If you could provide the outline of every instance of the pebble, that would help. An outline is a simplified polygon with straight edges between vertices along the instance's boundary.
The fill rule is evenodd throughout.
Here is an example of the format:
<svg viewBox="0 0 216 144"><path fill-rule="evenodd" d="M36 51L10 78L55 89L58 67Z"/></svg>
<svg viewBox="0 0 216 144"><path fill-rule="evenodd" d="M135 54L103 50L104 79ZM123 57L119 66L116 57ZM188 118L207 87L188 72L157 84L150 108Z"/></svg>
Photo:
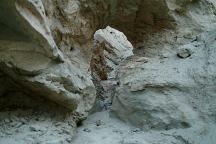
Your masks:
<svg viewBox="0 0 216 144"><path fill-rule="evenodd" d="M57 127L61 125L61 123L60 122L56 122L54 125Z"/></svg>
<svg viewBox="0 0 216 144"><path fill-rule="evenodd" d="M70 143L74 140L72 138L68 138L65 140L69 143Z"/></svg>
<svg viewBox="0 0 216 144"><path fill-rule="evenodd" d="M149 59L145 57L142 57L138 59L135 61L138 62L148 63Z"/></svg>
<svg viewBox="0 0 216 144"><path fill-rule="evenodd" d="M179 49L177 53L177 56L180 58L184 59L190 57L192 53L191 52L189 49L183 48L185 49Z"/></svg>
<svg viewBox="0 0 216 144"><path fill-rule="evenodd" d="M137 128L138 129L133 129L132 132L136 133L141 131L141 129Z"/></svg>
<svg viewBox="0 0 216 144"><path fill-rule="evenodd" d="M39 126L31 126L28 128L32 131L36 132L41 131L45 131L45 129Z"/></svg>
<svg viewBox="0 0 216 144"><path fill-rule="evenodd" d="M104 123L100 120L96 121L96 126L100 126Z"/></svg>
<svg viewBox="0 0 216 144"><path fill-rule="evenodd" d="M91 132L91 130L87 128L84 128L83 131L86 132Z"/></svg>

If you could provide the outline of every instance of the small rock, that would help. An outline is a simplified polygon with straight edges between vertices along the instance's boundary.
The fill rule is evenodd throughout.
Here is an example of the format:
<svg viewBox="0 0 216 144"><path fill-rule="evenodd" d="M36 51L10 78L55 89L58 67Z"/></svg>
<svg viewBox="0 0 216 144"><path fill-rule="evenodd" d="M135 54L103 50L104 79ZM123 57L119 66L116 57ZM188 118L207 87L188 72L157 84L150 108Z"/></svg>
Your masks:
<svg viewBox="0 0 216 144"><path fill-rule="evenodd" d="M15 131L16 133L20 133L20 129L16 129Z"/></svg>
<svg viewBox="0 0 216 144"><path fill-rule="evenodd" d="M32 131L36 132L41 131L45 131L45 129L39 126L31 126L28 128Z"/></svg>
<svg viewBox="0 0 216 144"><path fill-rule="evenodd" d="M184 59L190 57L192 53L191 52L189 49L183 48L185 49L179 49L177 55L179 58L183 58Z"/></svg>
<svg viewBox="0 0 216 144"><path fill-rule="evenodd" d="M69 143L70 143L74 140L72 138L68 138L65 140Z"/></svg>
<svg viewBox="0 0 216 144"><path fill-rule="evenodd" d="M137 58L136 62L140 62L147 63L148 62L148 58L144 57L142 57L138 59Z"/></svg>
<svg viewBox="0 0 216 144"><path fill-rule="evenodd" d="M57 122L53 124L57 127L61 125L61 123L59 122Z"/></svg>
<svg viewBox="0 0 216 144"><path fill-rule="evenodd" d="M96 126L100 126L104 123L100 120L96 121Z"/></svg>
<svg viewBox="0 0 216 144"><path fill-rule="evenodd" d="M91 132L91 130L87 128L84 128L83 131L87 132Z"/></svg>
<svg viewBox="0 0 216 144"><path fill-rule="evenodd" d="M122 131L118 130L113 130L114 133L118 133L122 135L124 133Z"/></svg>
<svg viewBox="0 0 216 144"><path fill-rule="evenodd" d="M135 133L142 131L138 128L133 130L131 131Z"/></svg>

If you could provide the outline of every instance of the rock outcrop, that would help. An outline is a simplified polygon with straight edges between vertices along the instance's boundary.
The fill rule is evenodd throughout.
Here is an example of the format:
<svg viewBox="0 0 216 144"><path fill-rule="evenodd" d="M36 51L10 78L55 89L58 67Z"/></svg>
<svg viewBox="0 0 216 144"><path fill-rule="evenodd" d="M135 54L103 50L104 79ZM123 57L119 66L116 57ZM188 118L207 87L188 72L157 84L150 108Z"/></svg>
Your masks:
<svg viewBox="0 0 216 144"><path fill-rule="evenodd" d="M11 0L9 1L3 0L1 3L1 9L0 20L1 24L0 45L1 64L0 69L3 77L5 77L11 81L11 87L17 87L21 91L29 94L30 95L39 95L49 99L73 111L77 111L81 114L86 115L93 105L95 98L95 89L93 83L92 83L90 74L73 64L65 53L58 48L58 41L55 41L50 28L49 20L46 16L43 4L40 0L34 1ZM7 94L7 90L1 93L3 95Z"/></svg>
<svg viewBox="0 0 216 144"><path fill-rule="evenodd" d="M102 109L107 109L111 104L112 99L114 92L116 84L116 76L119 65L130 56L133 56L133 48L132 44L128 41L126 36L121 32L115 29L108 26L106 29L101 29L95 32L94 37L94 47L93 56L91 62L91 67L92 75L94 79L94 83L97 88L97 93L98 97L101 101L101 105Z"/></svg>
<svg viewBox="0 0 216 144"><path fill-rule="evenodd" d="M0 142L6 143L10 136L19 133L14 130L10 131L10 128L20 129L24 131L28 130L32 132L30 140L21 140L19 143L35 141L35 135L43 135L42 142L48 142L53 135L49 132L54 130L54 135L64 135L64 140L52 143L71 143L72 135L77 123L85 119L95 103L96 94L102 99L102 108L107 109L113 103L111 113L121 119L145 130L157 130L173 132L180 129L185 130L191 129L205 136L206 131L200 129L208 129L204 126L215 125L216 106L215 89L215 71L216 62L214 57L215 51L216 2L212 0L83 0L1 0L0 6L0 109L7 113L0 113L2 117L10 115L6 120L0 118L0 127L6 126L6 133L4 128L0 129L0 137L7 137ZM171 136L185 144L190 143L179 136ZM41 123L47 126L48 132L37 125ZM24 122L19 114L24 113ZM11 114L16 116L14 122ZM67 126L71 131L65 131ZM11 125L10 122L16 123ZM198 124L205 125L202 127Z"/></svg>
<svg viewBox="0 0 216 144"><path fill-rule="evenodd" d="M211 123L215 124L215 96L214 91L215 63L216 65L214 56L215 52L215 31L214 27L216 18L214 14L215 8L215 3L201 0L202 1L184 1L186 2L175 1L175 11L184 13L173 15L177 23L178 21L177 32L170 30L150 35L152 38L146 39L140 49L137 49L136 56L129 59L122 63L119 69L118 74L119 85L117 88L112 107L112 114L127 122L132 124L145 130L170 130L196 128L198 123ZM206 19L211 19L208 24L200 22L203 21L198 18L194 20L191 20L195 15L200 16ZM197 13L196 8L202 8L201 13ZM169 8L174 8L173 4L169 3ZM182 5L187 5L187 9L183 9ZM189 19L184 21L186 14ZM207 8L209 4L212 6L208 9ZM204 10L208 15L203 14ZM191 25L188 23L190 18Z"/></svg>
<svg viewBox="0 0 216 144"><path fill-rule="evenodd" d="M91 49L88 53L80 52L82 47L80 46L75 50L73 49L75 42L70 43L64 42L64 37L57 32L53 27L56 23L52 21L50 17L47 17L48 9L47 5L40 0L2 0L0 3L0 77L1 84L0 89L0 109L9 112L1 113L0 124L2 128L0 131L0 136L4 138L0 143L31 143L36 141L44 143L49 143L51 138L54 141L50 143L70 143L77 123L86 118L95 101L96 93L95 87L91 79L91 75L88 71L91 54ZM75 62L70 58L77 54L80 58ZM59 21L60 25L66 24L65 21ZM81 60L81 54L87 56ZM68 53L67 47L73 53ZM62 36L61 40L56 39L60 36ZM77 10L73 6L71 10ZM11 135L15 138L10 140ZM14 120L10 115L14 115ZM70 30L68 34L73 33ZM43 136L38 139L39 135ZM44 125L43 129L40 125ZM50 1L50 6L53 4ZM5 122L4 118L8 119ZM66 13L68 17L70 15ZM61 134L62 138L59 138Z"/></svg>
<svg viewBox="0 0 216 144"><path fill-rule="evenodd" d="M98 69L103 67L106 78L101 78L101 80L111 79L116 77L116 69L120 63L124 61L127 58L133 55L133 48L132 44L128 41L126 36L121 32L108 26L106 29L101 29L95 32L97 33L94 34L95 48L94 52L93 54L92 65L92 69L95 73L98 72L103 71ZM102 57L103 60L96 58L98 57ZM93 61L94 60L95 58L95 61ZM95 70L94 68L95 66Z"/></svg>

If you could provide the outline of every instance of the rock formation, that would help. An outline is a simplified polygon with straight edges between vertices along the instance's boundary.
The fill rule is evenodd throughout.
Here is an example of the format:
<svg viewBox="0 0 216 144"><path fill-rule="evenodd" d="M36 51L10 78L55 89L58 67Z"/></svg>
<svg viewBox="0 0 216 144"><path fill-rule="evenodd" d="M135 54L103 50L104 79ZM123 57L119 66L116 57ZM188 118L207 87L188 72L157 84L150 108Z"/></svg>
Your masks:
<svg viewBox="0 0 216 144"><path fill-rule="evenodd" d="M121 63L128 58L128 57L133 56L133 48L132 44L128 41L126 36L121 32L115 29L108 26L106 29L101 29L95 32L94 37L94 49L92 58L91 63L91 68L92 74L94 81L94 83L97 88L97 94L100 102L101 99L101 104L100 104L102 109L106 109L110 106L111 106L113 94L115 90L116 84L116 76L120 63Z"/></svg>
<svg viewBox="0 0 216 144"><path fill-rule="evenodd" d="M177 27L179 31L176 35L183 35L183 39L178 36L174 37L173 33L167 32L162 32L158 34L159 44L152 44L157 41L151 38L142 46L145 51L144 57L135 57L130 60L123 62L118 72L118 77L120 85L117 89L112 107L113 113L124 120L144 129L162 129L185 128L191 127L195 121L201 120L208 112L206 109L214 109L215 106L214 101L215 99L212 85L214 80L212 78L214 69L211 68L215 65L212 54L214 55L213 40L215 36L213 34L215 30L211 27L215 25L215 18L214 14L215 8L214 3L206 1L190 1L179 3L177 1L174 3L168 3L169 9L178 10L183 9L181 6L186 5L191 8L195 6L205 8L208 15L201 15L208 20L210 15L212 20L209 24L200 22L198 26L199 17L195 21L191 21L192 27L186 23L189 22L182 19L182 13L178 18L176 13L174 17L179 26ZM195 13L195 9L184 9L184 16L187 15L192 15L188 18L192 19L195 14L199 15L200 13ZM195 27L201 31L211 29L212 33L206 32L198 35ZM208 5L208 4L212 5L211 9L207 10L203 5ZM202 98L205 97L213 103L209 103ZM202 104L200 103L206 103L200 108L198 107ZM187 31L181 31L186 24L188 25L183 29ZM163 40L165 45L161 47ZM211 116L207 116L211 122ZM163 34L164 38L160 38ZM151 48L147 47L151 44ZM202 27L206 27L203 30Z"/></svg>
<svg viewBox="0 0 216 144"><path fill-rule="evenodd" d="M111 107L111 115L135 126L147 132L153 130L154 134L162 131L161 137L172 137L174 141L170 139L169 143L179 143L188 144L192 143L211 144L216 141L207 139L216 131L206 130L211 125L215 127L216 104L215 91L215 48L216 4L215 0L1 0L0 5L0 108L0 137L4 138L0 143L15 143L17 138L19 143L29 143L36 141L47 144L51 138L55 139L49 143L71 143L74 130L87 116L93 106L97 107L98 99L103 111ZM26 139L25 131L32 132ZM127 143L125 139L118 143ZM62 136L61 140L54 137ZM41 127L41 122L47 129ZM44 136L38 139L38 135ZM95 103L96 94L98 98ZM18 129L23 132L18 133ZM198 132L192 135L194 131Z"/></svg>
<svg viewBox="0 0 216 144"><path fill-rule="evenodd" d="M21 87L25 87L23 91L27 90L48 98L72 110L79 109L84 112L89 110L94 100L94 87L91 81L91 77L85 70L85 72L73 65L67 56L58 47L53 37L48 20L45 14L45 10L41 1L2 1L1 7L1 31L2 29L1 38L1 70L3 74L10 78ZM85 97L89 97L89 100L85 101ZM83 105L85 102L85 107L78 105ZM6 15L10 13L10 16Z"/></svg>
<svg viewBox="0 0 216 144"><path fill-rule="evenodd" d="M31 124L33 118L29 119L28 117L37 117L37 116L28 111L37 111L40 113L44 114L45 121L49 121L49 117L53 115L54 119L59 119L60 122L68 123L72 124L67 128L71 129L69 133L73 133L76 123L84 119L92 107L94 103L96 95L95 88L91 79L90 73L85 69L80 68L79 65L74 64L68 55L67 51L62 50L59 46L60 42L55 39L50 21L47 17L43 3L39 0L32 0L28 1L22 0L4 0L0 2L0 51L0 69L1 77L0 98L1 103L0 108L5 109L9 108L12 111L19 113L19 108L23 109L23 113L26 113L25 120ZM51 121L49 125L37 118L38 123L43 122L50 130L56 127ZM50 135L46 133L44 138L40 140L45 142L49 140ZM89 64L87 58L85 64L80 58L80 64L84 66ZM65 127L63 123L58 125ZM72 45L69 46L72 50ZM59 104L60 106L56 105L55 103ZM59 134L58 131L54 133ZM19 121L18 118L15 122ZM5 123L1 123L3 126ZM14 135L17 132L13 132Z"/></svg>

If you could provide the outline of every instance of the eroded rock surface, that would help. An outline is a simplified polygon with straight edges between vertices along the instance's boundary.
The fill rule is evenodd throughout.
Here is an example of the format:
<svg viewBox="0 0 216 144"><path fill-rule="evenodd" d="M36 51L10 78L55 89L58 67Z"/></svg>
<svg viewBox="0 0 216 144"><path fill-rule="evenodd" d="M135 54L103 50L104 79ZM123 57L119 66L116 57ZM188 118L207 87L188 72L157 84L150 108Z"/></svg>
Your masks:
<svg viewBox="0 0 216 144"><path fill-rule="evenodd" d="M100 105L102 109L107 109L111 106L112 100L116 85L117 85L116 79L116 75L119 65L126 59L131 56L133 56L133 48L132 44L128 41L126 36L121 32L109 26L105 28L107 29L101 29L95 32L94 37L94 47L93 56L91 61L91 65L92 75L94 79L94 83L97 87L97 94L101 104Z"/></svg>
<svg viewBox="0 0 216 144"><path fill-rule="evenodd" d="M71 143L72 135L77 123L85 119L95 100L96 94L95 86L97 87L98 93L110 99L101 105L106 109L113 103L112 112L121 119L145 130L155 130L153 135L149 133L146 134L146 143L164 143L164 142L185 144L192 143L211 144L216 142L211 138L215 131L211 128L215 128L215 75L215 61L214 57L215 51L215 38L214 29L216 22L216 2L212 0L95 0L1 0L0 5L0 104L1 114L0 125L6 128L0 129L0 136L4 137L0 142L14 143L18 137L22 137L20 143L40 142L45 143ZM116 143L140 143L135 141L136 137L124 139L129 133L125 135L120 133L122 140ZM31 132L25 141L25 131ZM93 84L91 74L98 80ZM40 126L41 122L47 129L47 131ZM134 57L132 51L133 45L135 48ZM161 139L152 140L158 135ZM16 115L15 121L11 115ZM48 141L53 137L55 141ZM60 140L55 138L63 136ZM42 139L36 139L39 135ZM21 132L15 131L20 128ZM114 101L111 99L115 95ZM40 115L44 116L41 120Z"/></svg>
<svg viewBox="0 0 216 144"><path fill-rule="evenodd" d="M49 23L47 18L45 15L45 11L42 2L40 1L2 1L1 8L2 6L1 20L2 30L6 33L1 33L1 71L6 75L24 87L30 91L37 93L50 99L72 110L78 110L84 112L84 113L90 109L95 96L93 83L91 81L91 77L88 73L73 65L66 55L63 57L64 53L58 48L52 36ZM8 13L12 16L6 19L6 13ZM89 94L89 101L84 100ZM16 20L12 18L16 16ZM85 107L79 105L83 105L84 103Z"/></svg>
<svg viewBox="0 0 216 144"><path fill-rule="evenodd" d="M198 143L202 144L215 142L214 138L210 138L207 136L214 134L209 128L208 125L215 125L215 93L214 95L215 60L214 56L215 50L215 29L214 27L216 18L214 14L215 8L215 3L210 1L189 1L185 3L192 9L184 9L183 15L179 16L175 15L176 21L178 22L177 31L169 30L145 34L146 37L138 49L135 50L135 56L123 62L120 67L118 73L119 86L117 87L112 107L112 114L126 122L129 123L146 131L150 130L164 132L170 136L182 141L179 143ZM201 14L205 20L210 19L208 24L202 22L198 15L202 13L204 9L209 16ZM208 129L205 134L192 134L188 131L195 131L200 133L204 129ZM194 10L198 7L202 8L202 12L198 13ZM187 14L189 19L185 22L182 18ZM208 4L212 5L210 9L206 9ZM198 17L194 20L190 20L196 15ZM188 24L189 20L192 25Z"/></svg>
<svg viewBox="0 0 216 144"><path fill-rule="evenodd" d="M20 142L33 143L38 135L45 136L39 140L43 143L50 143L49 139L53 139L54 135L59 137L61 129L64 131L68 131L68 139L71 139L77 123L86 118L95 101L96 93L91 77L90 72L79 67L79 65L75 65L65 51L61 50L59 47L59 41L56 41L51 28L51 24L49 19L46 15L45 9L41 0L31 0L27 1L23 0L3 0L0 3L0 71L1 86L0 99L1 102L0 109L7 112L1 114L1 125L4 125L4 117L8 117L5 115L15 115L19 112L18 117L22 117L19 113L23 113L23 118L28 120L25 124L20 125L23 130L19 135L15 128L9 127L11 126L5 123L6 129L2 129L1 136L5 138L0 143L15 143L5 140L14 137L20 138ZM34 123L34 120L38 115L34 113L40 113L44 116L44 120L39 120L35 123L36 127L41 124L48 130L37 130L37 128L31 128L32 133L29 133L30 140L24 140L28 127ZM60 127L64 125L64 128L57 128L51 123L60 121ZM62 139L57 139L57 143L66 143L66 138L64 135ZM48 133L55 129L58 130L52 134ZM88 65L88 61L86 57L85 65ZM81 59L80 61L80 65L84 65ZM39 102L45 98L46 102ZM18 124L18 120L11 120ZM61 110L57 110L59 106ZM67 122L70 125L67 127ZM13 129L11 132L9 128Z"/></svg>
<svg viewBox="0 0 216 144"><path fill-rule="evenodd" d="M116 69L120 63L124 61L127 58L133 55L133 48L132 44L128 41L126 36L121 32L115 29L108 26L106 29L101 29L99 30L94 34L95 48L93 55L93 58L98 59L97 57L103 57L104 60L97 60L97 62L92 61L92 63L96 68L96 66L105 69L104 72L107 75L106 78L101 78L101 80L112 79L110 78L115 78L116 74ZM98 69L94 69L92 65L93 72L99 72L102 71ZM101 76L98 73L99 77Z"/></svg>
<svg viewBox="0 0 216 144"><path fill-rule="evenodd" d="M215 125L215 113L216 115L215 106L216 108L215 101L215 64L216 64L214 56L215 52L215 29L211 32L207 32L200 35L197 41L184 45L180 48L187 48L193 53L190 57L183 59L177 56L178 50L177 48L175 53L169 53L168 57L155 56L154 58L148 58L148 62L144 63L140 61L141 57L134 57L122 64L118 73L118 77L120 85L116 90L115 96L113 101L112 110L112 114L126 122L143 129L147 131L150 130L156 130L179 133L183 139L188 139L188 143L205 143L204 141L194 139L194 137L200 136L204 139L213 133L210 131L200 135L190 135L191 134L186 132L192 130L201 132L203 128L209 129L207 125ZM206 139L206 143L213 143L213 139ZM179 131L185 131L183 133Z"/></svg>

